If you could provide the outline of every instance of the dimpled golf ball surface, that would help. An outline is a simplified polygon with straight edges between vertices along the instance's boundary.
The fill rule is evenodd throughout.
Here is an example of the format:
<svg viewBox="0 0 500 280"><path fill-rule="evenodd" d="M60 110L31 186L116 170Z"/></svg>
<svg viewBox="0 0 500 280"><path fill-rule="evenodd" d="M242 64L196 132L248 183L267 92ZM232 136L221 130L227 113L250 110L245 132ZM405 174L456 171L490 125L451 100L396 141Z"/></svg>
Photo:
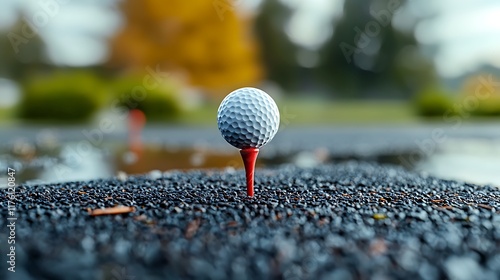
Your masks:
<svg viewBox="0 0 500 280"><path fill-rule="evenodd" d="M235 90L225 97L218 109L218 127L224 139L233 146L240 149L251 148L259 148L271 141L277 132L279 127L280 117L278 107L272 98L266 93L259 89L246 87Z"/></svg>

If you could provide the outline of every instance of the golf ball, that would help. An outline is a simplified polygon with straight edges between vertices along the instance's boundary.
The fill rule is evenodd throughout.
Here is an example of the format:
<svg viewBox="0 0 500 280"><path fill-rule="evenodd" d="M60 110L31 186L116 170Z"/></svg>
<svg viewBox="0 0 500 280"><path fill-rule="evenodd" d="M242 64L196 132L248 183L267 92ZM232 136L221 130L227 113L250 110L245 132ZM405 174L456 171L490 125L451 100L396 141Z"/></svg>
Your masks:
<svg viewBox="0 0 500 280"><path fill-rule="evenodd" d="M240 149L251 148L259 148L271 141L277 132L279 127L280 119L279 109L273 99L265 92L256 88L246 87L235 90L225 97L218 109L218 127L224 139L233 146Z"/></svg>

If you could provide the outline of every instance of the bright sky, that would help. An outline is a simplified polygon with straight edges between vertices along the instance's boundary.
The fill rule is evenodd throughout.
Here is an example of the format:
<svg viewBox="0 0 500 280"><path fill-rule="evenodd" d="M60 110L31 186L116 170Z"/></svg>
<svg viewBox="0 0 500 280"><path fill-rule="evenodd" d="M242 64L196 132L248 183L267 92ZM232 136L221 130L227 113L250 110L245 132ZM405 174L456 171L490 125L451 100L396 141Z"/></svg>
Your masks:
<svg viewBox="0 0 500 280"><path fill-rule="evenodd" d="M403 9L394 22L402 28L410 26L419 19L416 29L417 39L430 49L438 50L433 57L440 74L445 77L458 76L475 69L484 64L491 64L500 68L500 0L410 0L409 5ZM48 45L48 55L51 60L60 65L84 66L100 63L106 58L107 50L104 38L112 34L120 25L120 17L113 8L117 0L50 0L42 1L20 0L2 0L2 9L0 9L0 27L10 25L15 19L15 10L23 9L32 21L38 14L40 24L37 24L39 34L43 37ZM341 17L344 0L281 0L290 6L296 8L296 12L285 28L292 41L311 50L317 49L331 34L327 24L331 19ZM237 0L245 7L254 7L263 0ZM50 14L44 9L42 3L60 3ZM41 14L50 15L41 18Z"/></svg>
<svg viewBox="0 0 500 280"><path fill-rule="evenodd" d="M432 46L437 46L437 52L434 58L438 72L444 77L454 77L470 71L474 71L483 64L490 64L500 68L500 1L496 0L432 0L418 1L414 0L410 3L415 14L425 9L438 11L437 17L424 20L418 25L415 33L417 38L421 43Z"/></svg>
<svg viewBox="0 0 500 280"><path fill-rule="evenodd" d="M281 0L295 9L294 14L285 29L288 35L293 42L309 49L317 49L332 35L331 20L341 17L343 13L344 0L311 0L307 1L299 0Z"/></svg>
<svg viewBox="0 0 500 280"><path fill-rule="evenodd" d="M42 1L20 0L3 0L2 9L0 9L0 27L12 24L15 19L16 11L22 10L25 14L28 21L38 29L38 33L45 41L48 47L48 56L54 63L59 65L82 66L93 65L101 62L107 57L107 47L103 39L112 34L120 25L120 18L113 6L116 0L48 0Z"/></svg>

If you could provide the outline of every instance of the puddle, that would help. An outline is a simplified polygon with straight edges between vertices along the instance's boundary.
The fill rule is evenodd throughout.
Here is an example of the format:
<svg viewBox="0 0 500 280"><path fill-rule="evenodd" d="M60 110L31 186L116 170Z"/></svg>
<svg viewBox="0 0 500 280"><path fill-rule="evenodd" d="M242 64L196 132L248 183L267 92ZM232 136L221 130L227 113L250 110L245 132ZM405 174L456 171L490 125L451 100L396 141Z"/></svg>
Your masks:
<svg viewBox="0 0 500 280"><path fill-rule="evenodd" d="M0 169L5 170L9 167L16 169L16 184L31 184L52 183L114 177L120 171L130 174L141 174L156 170L160 171L217 168L244 168L238 151L231 152L217 151L212 151L202 148L191 149L166 147L151 145L144 148L139 152L131 152L125 146L117 145L108 145L102 148L82 147L72 143L59 147L39 147L26 142L16 144L11 150L0 152ZM279 160L269 161L263 157L257 160L257 167L262 167L284 163ZM0 177L0 187L5 187L6 178Z"/></svg>
<svg viewBox="0 0 500 280"><path fill-rule="evenodd" d="M193 149L166 147L159 145L150 145L135 153L128 151L125 146L109 144L97 149L89 146L83 147L70 143L62 146L54 145L40 145L21 141L9 150L0 152L0 169L5 171L8 166L16 170L16 184L35 184L85 180L114 177L120 171L130 174L141 174L156 170L160 171L217 168L244 168L238 151L212 151L203 147L198 147ZM365 156L337 156L329 154L327 150L320 148L311 152L304 151L296 154L280 155L269 157L263 153L258 157L257 167L269 167L287 163L303 167L312 167L321 163L342 162L353 160L367 161L388 164L400 165L408 169L427 173L445 179L452 179L481 184L491 184L500 186L500 141L491 141L462 140L464 141L451 141L429 156L423 157L414 152ZM5 187L6 178L0 177L0 187Z"/></svg>
<svg viewBox="0 0 500 280"><path fill-rule="evenodd" d="M415 169L426 172L437 177L479 184L491 184L500 187L500 141L496 140L457 140L455 141L449 141L429 157L424 158L416 165Z"/></svg>

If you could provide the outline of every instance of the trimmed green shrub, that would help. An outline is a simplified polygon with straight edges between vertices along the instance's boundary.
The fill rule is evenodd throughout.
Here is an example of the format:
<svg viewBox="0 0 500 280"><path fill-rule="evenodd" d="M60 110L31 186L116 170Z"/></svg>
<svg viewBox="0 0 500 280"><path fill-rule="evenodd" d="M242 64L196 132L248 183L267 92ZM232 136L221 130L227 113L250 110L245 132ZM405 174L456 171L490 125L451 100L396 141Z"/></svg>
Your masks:
<svg viewBox="0 0 500 280"><path fill-rule="evenodd" d="M439 117L444 115L447 111L452 110L453 102L449 95L441 90L430 88L419 92L414 100L414 104L418 115L426 117Z"/></svg>
<svg viewBox="0 0 500 280"><path fill-rule="evenodd" d="M27 81L23 86L23 96L18 108L18 114L22 119L38 121L77 122L81 122L89 119L99 108L103 101L102 86L97 78L89 72L78 71L76 72L63 72L50 74L46 76L38 76Z"/></svg>
<svg viewBox="0 0 500 280"><path fill-rule="evenodd" d="M500 116L500 98L496 97L491 97L489 98L484 100L480 100L476 99L479 103L476 109L472 110L471 114L475 116L488 117L496 117Z"/></svg>
<svg viewBox="0 0 500 280"><path fill-rule="evenodd" d="M122 77L112 87L113 94L119 101L119 105L130 109L138 109L144 112L148 121L174 121L180 116L183 110L180 98L179 88L172 82L167 80L159 84L145 85L142 78L134 77Z"/></svg>

